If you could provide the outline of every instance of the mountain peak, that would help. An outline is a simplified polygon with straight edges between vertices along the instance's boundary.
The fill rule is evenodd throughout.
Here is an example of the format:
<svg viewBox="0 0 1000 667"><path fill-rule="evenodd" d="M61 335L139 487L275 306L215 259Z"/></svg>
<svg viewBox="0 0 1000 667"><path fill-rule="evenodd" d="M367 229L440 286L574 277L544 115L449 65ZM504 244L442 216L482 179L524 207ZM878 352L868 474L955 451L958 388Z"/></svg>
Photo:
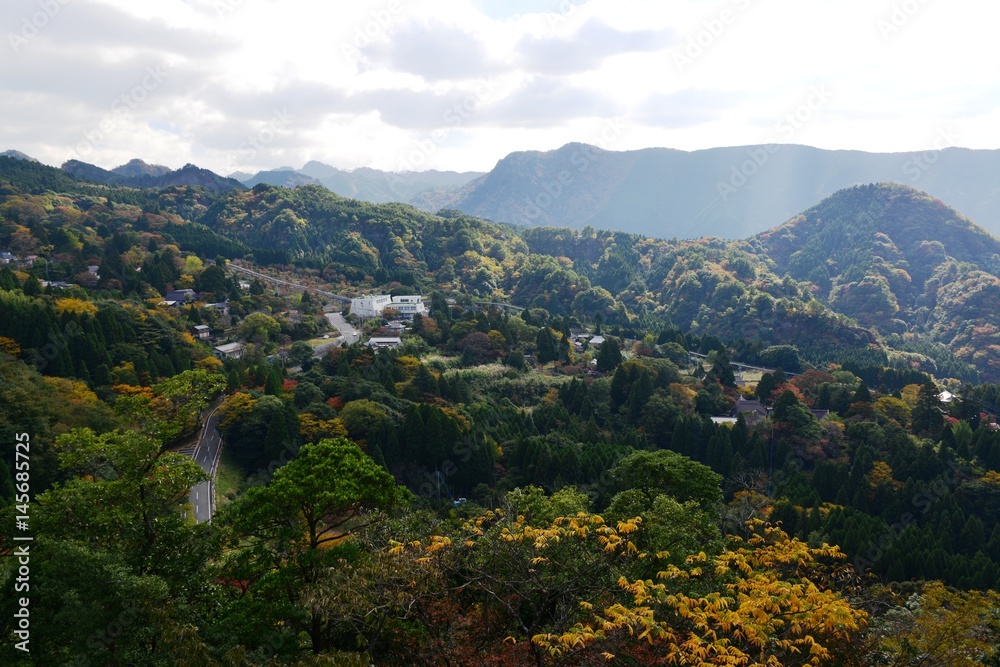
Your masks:
<svg viewBox="0 0 1000 667"><path fill-rule="evenodd" d="M7 150L1 153L0 152L0 157L7 157L38 163L38 160L20 151L16 150Z"/></svg>
<svg viewBox="0 0 1000 667"><path fill-rule="evenodd" d="M138 178L144 176L149 176L154 177L163 176L171 172L170 168L165 166L150 164L138 158L134 158L127 163L109 170L112 172L128 178Z"/></svg>

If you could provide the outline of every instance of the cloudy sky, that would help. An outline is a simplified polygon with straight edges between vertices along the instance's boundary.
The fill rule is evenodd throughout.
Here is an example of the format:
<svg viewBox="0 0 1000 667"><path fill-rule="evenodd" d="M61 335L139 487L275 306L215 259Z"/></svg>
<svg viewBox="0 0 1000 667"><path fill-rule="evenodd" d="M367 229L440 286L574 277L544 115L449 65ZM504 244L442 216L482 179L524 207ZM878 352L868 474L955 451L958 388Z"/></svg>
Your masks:
<svg viewBox="0 0 1000 667"><path fill-rule="evenodd" d="M774 142L874 151L902 151L956 146L1000 148L1000 55L993 46L1000 4L969 0L427 0L3 0L0 15L5 33L0 53L0 149L18 149L54 166L74 157L109 168L136 157L175 168L191 162L225 174L319 161L343 168L488 170L511 150L550 150L575 140L618 150L663 146L686 150Z"/></svg>

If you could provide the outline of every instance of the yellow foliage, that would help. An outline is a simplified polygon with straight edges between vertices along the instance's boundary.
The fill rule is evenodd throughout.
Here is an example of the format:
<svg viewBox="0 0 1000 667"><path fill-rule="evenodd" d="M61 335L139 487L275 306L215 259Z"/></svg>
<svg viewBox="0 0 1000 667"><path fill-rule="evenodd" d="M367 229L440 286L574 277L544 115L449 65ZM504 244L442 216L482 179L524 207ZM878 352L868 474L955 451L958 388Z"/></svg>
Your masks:
<svg viewBox="0 0 1000 667"><path fill-rule="evenodd" d="M612 604L589 623L579 624L563 634L539 634L532 641L553 656L599 641L613 633L626 633L658 647L667 663L699 665L756 664L819 664L832 658L831 647L865 626L867 616L835 592L822 588L802 574L819 570L819 558L844 559L836 547L813 548L758 520L750 525L755 531L748 540L714 558L715 575L727 580L722 591L694 598L668 589L666 584L620 577L617 585L631 597L632 605ZM662 582L704 576L700 566L684 571L671 564L656 576ZM709 557L702 552L689 558L690 563L707 562ZM683 626L674 627L669 619L674 615L685 620ZM609 544L614 541L612 534L604 535ZM790 567L792 576L783 574Z"/></svg>
<svg viewBox="0 0 1000 667"><path fill-rule="evenodd" d="M219 409L220 415L220 426L223 431L227 430L235 423L240 421L253 412L256 401L249 394L242 392L238 392L229 396L224 400Z"/></svg>
<svg viewBox="0 0 1000 667"><path fill-rule="evenodd" d="M153 398L153 392L152 388L125 384L114 384L111 388L114 393L123 396L139 396L151 399Z"/></svg>
<svg viewBox="0 0 1000 667"><path fill-rule="evenodd" d="M211 355L207 355L201 359L196 360L194 363L195 368L212 372L220 372L223 367L223 362Z"/></svg>
<svg viewBox="0 0 1000 667"><path fill-rule="evenodd" d="M21 349L17 342L10 338L6 337L0 336L0 351L12 356L19 356Z"/></svg>
<svg viewBox="0 0 1000 667"><path fill-rule="evenodd" d="M98 312L97 306L91 302L82 299L72 298L61 298L55 300L55 308L58 313L62 314L66 312L78 314L83 314L93 316Z"/></svg>
<svg viewBox="0 0 1000 667"><path fill-rule="evenodd" d="M86 384L80 381L63 378L46 376L44 379L45 383L52 387L65 397L68 402L87 405L95 405L99 402L96 394L89 389Z"/></svg>
<svg viewBox="0 0 1000 667"><path fill-rule="evenodd" d="M903 485L893 478L893 472L890 466L884 461L876 461L868 474L869 483L872 488L874 488L883 482L887 482L898 488Z"/></svg>
<svg viewBox="0 0 1000 667"><path fill-rule="evenodd" d="M305 442L314 443L327 438L347 437L347 430L340 418L335 418L328 420L322 420L311 413L304 413L300 415L300 433Z"/></svg>
<svg viewBox="0 0 1000 667"><path fill-rule="evenodd" d="M411 379L416 376L417 373L421 364L420 360L412 356L399 356L395 361L402 371L407 379Z"/></svg>

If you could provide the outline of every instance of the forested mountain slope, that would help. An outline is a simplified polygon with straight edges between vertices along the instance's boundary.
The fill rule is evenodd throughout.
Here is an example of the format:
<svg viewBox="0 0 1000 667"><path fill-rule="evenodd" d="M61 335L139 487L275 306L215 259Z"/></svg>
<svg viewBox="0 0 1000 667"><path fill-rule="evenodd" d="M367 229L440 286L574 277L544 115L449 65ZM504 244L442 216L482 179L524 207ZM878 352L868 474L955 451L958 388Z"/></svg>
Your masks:
<svg viewBox="0 0 1000 667"><path fill-rule="evenodd" d="M921 334L952 349L959 357L993 375L1000 369L998 326L1000 322L1000 241L952 208L922 192L904 186L883 184L854 187L839 192L788 222L752 239L747 245L773 261L776 271L813 284L817 297L832 308L886 334Z"/></svg>

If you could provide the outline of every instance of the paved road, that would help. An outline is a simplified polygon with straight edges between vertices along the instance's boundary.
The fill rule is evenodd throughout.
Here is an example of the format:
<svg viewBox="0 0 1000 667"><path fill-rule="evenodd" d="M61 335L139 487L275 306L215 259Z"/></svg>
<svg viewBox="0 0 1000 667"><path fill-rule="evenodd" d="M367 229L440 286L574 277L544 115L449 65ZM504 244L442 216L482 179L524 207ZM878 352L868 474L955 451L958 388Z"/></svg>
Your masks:
<svg viewBox="0 0 1000 667"><path fill-rule="evenodd" d="M193 451L183 451L192 457L210 476L210 480L199 483L190 490L190 501L193 508L196 522L200 523L210 521L215 510L214 493L214 488L217 465L222 446L221 434L218 429L219 416L217 415L218 405L214 405L210 411L200 434L198 442L194 446Z"/></svg>
<svg viewBox="0 0 1000 667"><path fill-rule="evenodd" d="M354 344L360 339L360 335L353 325L347 322L341 313L338 312L324 313L331 325L335 327L340 333L344 339L343 344L348 345Z"/></svg>

